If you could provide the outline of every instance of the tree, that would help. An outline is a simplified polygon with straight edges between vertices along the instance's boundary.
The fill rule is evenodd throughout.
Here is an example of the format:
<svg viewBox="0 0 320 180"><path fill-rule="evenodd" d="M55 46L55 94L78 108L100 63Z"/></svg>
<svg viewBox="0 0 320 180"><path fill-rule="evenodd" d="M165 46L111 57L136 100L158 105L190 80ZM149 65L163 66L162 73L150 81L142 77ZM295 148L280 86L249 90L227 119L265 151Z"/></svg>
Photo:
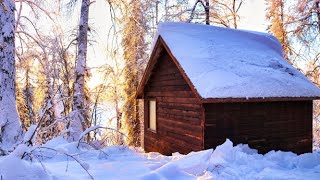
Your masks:
<svg viewBox="0 0 320 180"><path fill-rule="evenodd" d="M266 18L270 21L270 25L268 27L269 32L273 34L279 41L281 43L284 54L284 58L290 61L288 56L292 54L292 50L289 41L287 31L287 25L288 20L284 12L285 1L283 0L266 0L267 4L267 9Z"/></svg>
<svg viewBox="0 0 320 180"><path fill-rule="evenodd" d="M31 51L27 51L23 53L25 55L17 55L18 59L17 67L17 71L18 71L16 79L17 91L17 105L22 127L24 131L27 131L30 126L31 125L36 123L36 114L34 110L34 91L35 87L32 83L33 75L33 70L32 66L34 61L34 53L36 52ZM19 70L20 70L23 77L24 78L20 77L20 83L19 80Z"/></svg>
<svg viewBox="0 0 320 180"><path fill-rule="evenodd" d="M191 22L191 20L193 20L196 8L198 4L201 4L204 10L205 14L205 23L208 25L210 25L210 11L209 0L197 0L194 5L191 11L189 22Z"/></svg>
<svg viewBox="0 0 320 180"><path fill-rule="evenodd" d="M145 29L146 25L143 17L142 10L142 5L140 1L128 1L123 5L127 8L125 9L123 18L120 23L123 25L122 36L123 56L125 63L124 72L124 95L125 101L122 110L122 117L124 124L121 128L125 131L128 137L127 144L139 146L140 144L140 122L136 115L138 105L135 98L136 94L136 90L138 85L139 79L138 75L141 70L141 67L139 67L139 61L142 61L145 57L145 52L146 46L144 38L145 34Z"/></svg>
<svg viewBox="0 0 320 180"><path fill-rule="evenodd" d="M243 3L243 0L197 0L193 6L191 10L189 22L193 21L195 18L197 23L199 20L201 23L201 17L205 16L205 24L209 25L210 24L214 24L219 25L230 28L234 28L237 29L238 23L240 17L238 14L238 12L241 7ZM202 8L198 9L197 10L198 4L200 4Z"/></svg>
<svg viewBox="0 0 320 180"><path fill-rule="evenodd" d="M298 0L295 5L295 10L293 16L293 20L289 22L295 26L294 33L298 38L306 44L313 41L317 38L319 38L318 36L320 32L320 1L318 0Z"/></svg>
<svg viewBox="0 0 320 180"><path fill-rule="evenodd" d="M15 78L16 74L15 65L15 39L14 35L15 29L15 17L14 13L15 7L14 1L10 0L2 0L0 3L0 28L1 32L0 39L0 148L8 148L14 144L20 139L22 131L20 125L19 118L16 106L16 95Z"/></svg>
<svg viewBox="0 0 320 180"><path fill-rule="evenodd" d="M320 101L316 100L318 101L314 101L313 106L313 137L314 147L320 148ZM319 63L320 59L320 53L318 53L315 57L313 61L309 61L307 65L307 69L306 76L314 83L318 86L320 86L320 70L319 72L320 67Z"/></svg>
<svg viewBox="0 0 320 180"><path fill-rule="evenodd" d="M88 108L86 101L85 90L85 86L86 82L85 82L87 70L86 62L87 58L87 41L89 26L88 27L89 12L90 0L82 0L81 5L81 13L80 17L78 37L77 36L78 44L78 51L76 63L75 76L74 88L73 103L73 117L70 123L70 135L69 140L72 141L77 140L80 136L81 132L91 126L89 120L90 115L88 112Z"/></svg>
<svg viewBox="0 0 320 180"><path fill-rule="evenodd" d="M238 23L238 22L240 19L240 17L238 13L244 1L245 0L226 0L222 1L220 0L210 0L212 1L211 4L212 4L210 8L211 10L210 17L212 18L212 22L215 24L217 24L225 26L225 27L237 29Z"/></svg>

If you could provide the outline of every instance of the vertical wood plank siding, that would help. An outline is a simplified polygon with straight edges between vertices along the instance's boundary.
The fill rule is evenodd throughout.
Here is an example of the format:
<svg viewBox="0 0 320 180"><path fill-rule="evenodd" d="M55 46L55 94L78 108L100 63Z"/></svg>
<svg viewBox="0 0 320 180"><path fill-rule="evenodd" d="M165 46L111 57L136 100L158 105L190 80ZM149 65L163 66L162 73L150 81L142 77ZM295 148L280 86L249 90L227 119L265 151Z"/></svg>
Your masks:
<svg viewBox="0 0 320 180"><path fill-rule="evenodd" d="M168 155L174 152L186 153L203 149L203 126L201 122L203 116L202 114L203 110L201 102L196 97L182 76L177 67L167 53L163 51L160 56L146 85L144 91L145 107L144 114L144 147L146 151L156 151ZM148 99L156 99L157 115L157 128L156 132L153 132L148 129Z"/></svg>
<svg viewBox="0 0 320 180"><path fill-rule="evenodd" d="M220 103L204 104L205 110L205 148L214 148L225 141L225 137L231 139L235 144L246 143L251 147L257 149L261 153L265 153L271 150L275 150L292 151L299 154L312 151L312 101L281 101L279 102L253 102L231 103Z"/></svg>

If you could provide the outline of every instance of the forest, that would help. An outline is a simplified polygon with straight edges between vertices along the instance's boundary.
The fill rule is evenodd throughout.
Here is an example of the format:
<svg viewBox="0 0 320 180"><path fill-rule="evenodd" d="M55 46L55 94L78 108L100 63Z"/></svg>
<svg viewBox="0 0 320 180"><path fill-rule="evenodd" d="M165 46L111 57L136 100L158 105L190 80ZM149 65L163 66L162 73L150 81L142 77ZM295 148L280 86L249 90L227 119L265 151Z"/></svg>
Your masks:
<svg viewBox="0 0 320 180"><path fill-rule="evenodd" d="M137 147L141 146L142 133L141 102L136 100L136 91L148 61L153 40L159 23L169 21L205 24L229 28L238 29L243 19L240 13L243 8L254 0L71 0L0 0L0 27L1 31L0 44L0 155L8 155L18 146L22 144L28 147L44 144L57 137L62 137L69 142L83 142L99 149L111 145L124 144ZM310 79L316 85L320 87L320 0L264 0L266 32L270 33L276 37L282 45L284 58ZM313 122L314 148L320 148L320 102L314 102L314 118ZM108 25L108 31L100 32L99 27L94 18L93 12ZM105 12L94 12L90 9L95 6L102 6ZM94 54L98 47L103 50L102 54ZM26 156L27 152L21 155Z"/></svg>

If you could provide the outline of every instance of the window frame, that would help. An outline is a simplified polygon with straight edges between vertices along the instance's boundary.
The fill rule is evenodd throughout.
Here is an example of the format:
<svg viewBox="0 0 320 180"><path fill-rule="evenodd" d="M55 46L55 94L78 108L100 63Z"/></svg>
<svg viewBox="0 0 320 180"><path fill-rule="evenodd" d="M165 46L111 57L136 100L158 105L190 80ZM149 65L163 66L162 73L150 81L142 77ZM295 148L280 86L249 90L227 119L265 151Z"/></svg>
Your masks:
<svg viewBox="0 0 320 180"><path fill-rule="evenodd" d="M149 99L147 100L148 108L147 106L148 110L148 114L147 119L148 117L147 125L147 129L152 132L156 133L157 131L157 123L158 125L157 120L157 103L156 99ZM153 129L149 126L151 125L151 120L150 116L151 112L150 113L151 109L150 105L152 100L153 101L155 102L155 129Z"/></svg>

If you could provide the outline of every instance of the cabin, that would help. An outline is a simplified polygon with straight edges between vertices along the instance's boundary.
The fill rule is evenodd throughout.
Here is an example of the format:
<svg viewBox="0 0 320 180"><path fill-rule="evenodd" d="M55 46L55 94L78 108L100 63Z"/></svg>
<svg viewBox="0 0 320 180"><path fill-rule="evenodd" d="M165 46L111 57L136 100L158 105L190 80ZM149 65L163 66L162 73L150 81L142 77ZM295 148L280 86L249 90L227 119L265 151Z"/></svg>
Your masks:
<svg viewBox="0 0 320 180"><path fill-rule="evenodd" d="M228 137L234 144L245 143L263 153L273 150L291 151L300 154L312 151L312 134L313 100L320 98L320 90L301 73L283 58L283 52L280 44L276 38L269 34L257 32L240 30L204 25L185 23L175 23L170 22L160 24L153 44L151 56L138 88L137 99L143 99L144 105L144 148L146 152L154 151L168 155L174 152L187 153L216 147L224 142Z"/></svg>

